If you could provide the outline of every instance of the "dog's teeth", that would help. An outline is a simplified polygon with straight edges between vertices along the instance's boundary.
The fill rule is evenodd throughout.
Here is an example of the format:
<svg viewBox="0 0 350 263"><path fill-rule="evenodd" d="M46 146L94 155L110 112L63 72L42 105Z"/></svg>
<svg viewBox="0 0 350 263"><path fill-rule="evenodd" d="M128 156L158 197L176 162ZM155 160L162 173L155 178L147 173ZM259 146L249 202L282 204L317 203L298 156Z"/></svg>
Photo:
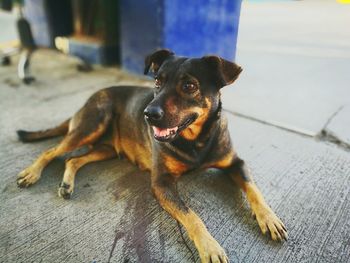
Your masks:
<svg viewBox="0 0 350 263"><path fill-rule="evenodd" d="M152 126L153 130L154 130L154 134L158 137L166 137L172 135L173 135L177 132L178 128L178 127L162 129L154 126Z"/></svg>

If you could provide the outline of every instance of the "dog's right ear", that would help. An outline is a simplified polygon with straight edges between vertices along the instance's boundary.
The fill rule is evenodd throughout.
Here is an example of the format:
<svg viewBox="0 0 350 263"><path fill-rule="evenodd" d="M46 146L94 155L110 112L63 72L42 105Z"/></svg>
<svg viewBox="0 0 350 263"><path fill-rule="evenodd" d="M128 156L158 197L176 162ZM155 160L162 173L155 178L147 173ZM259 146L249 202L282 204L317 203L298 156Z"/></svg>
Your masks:
<svg viewBox="0 0 350 263"><path fill-rule="evenodd" d="M144 73L145 75L148 74L149 70L154 71L152 72L157 73L158 70L165 60L174 55L174 52L170 51L172 50L165 49L161 49L147 56L145 60L145 64Z"/></svg>

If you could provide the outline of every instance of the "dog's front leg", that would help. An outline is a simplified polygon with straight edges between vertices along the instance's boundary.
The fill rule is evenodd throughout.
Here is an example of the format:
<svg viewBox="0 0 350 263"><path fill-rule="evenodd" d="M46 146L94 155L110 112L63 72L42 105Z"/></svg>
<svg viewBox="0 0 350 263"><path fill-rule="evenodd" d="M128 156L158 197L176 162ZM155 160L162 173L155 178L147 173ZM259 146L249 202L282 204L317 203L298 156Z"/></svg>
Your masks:
<svg viewBox="0 0 350 263"><path fill-rule="evenodd" d="M224 250L211 235L202 221L191 209L186 206L184 202L180 198L175 188L176 178L169 173L157 174L157 172L152 172L152 191L162 207L174 218L182 224L187 231L190 238L194 243L199 253L202 262L228 262L228 260Z"/></svg>
<svg viewBox="0 0 350 263"><path fill-rule="evenodd" d="M273 240L286 240L288 236L287 231L283 223L276 215L266 202L262 194L254 182L246 165L244 161L236 157L230 164L230 165L223 169L227 173L231 176L231 177L246 194L247 198L252 210L253 214L256 218L260 228L263 233L264 234L269 231Z"/></svg>

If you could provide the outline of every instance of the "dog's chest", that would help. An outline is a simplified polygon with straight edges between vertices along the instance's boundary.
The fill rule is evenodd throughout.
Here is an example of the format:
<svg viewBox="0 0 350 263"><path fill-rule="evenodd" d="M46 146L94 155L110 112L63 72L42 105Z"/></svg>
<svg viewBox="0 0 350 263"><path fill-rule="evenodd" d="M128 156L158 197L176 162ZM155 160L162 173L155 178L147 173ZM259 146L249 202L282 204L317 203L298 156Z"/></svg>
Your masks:
<svg viewBox="0 0 350 263"><path fill-rule="evenodd" d="M206 140L200 141L189 141L182 139L177 140L177 141L172 143L168 143L166 146L168 153L172 155L175 158L184 163L193 169L202 166L210 153L210 151L212 144L210 138Z"/></svg>

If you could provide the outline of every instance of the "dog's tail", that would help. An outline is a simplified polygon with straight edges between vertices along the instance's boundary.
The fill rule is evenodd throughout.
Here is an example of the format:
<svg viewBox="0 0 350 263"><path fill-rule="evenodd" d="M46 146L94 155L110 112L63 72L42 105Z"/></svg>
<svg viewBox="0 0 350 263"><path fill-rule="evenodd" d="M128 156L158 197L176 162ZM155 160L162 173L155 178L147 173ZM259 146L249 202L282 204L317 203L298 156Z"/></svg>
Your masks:
<svg viewBox="0 0 350 263"><path fill-rule="evenodd" d="M25 142L39 141L42 140L62 135L64 135L68 132L70 119L67 120L56 127L50 129L39 131L33 131L35 132L21 130L17 130L17 134L20 141Z"/></svg>

